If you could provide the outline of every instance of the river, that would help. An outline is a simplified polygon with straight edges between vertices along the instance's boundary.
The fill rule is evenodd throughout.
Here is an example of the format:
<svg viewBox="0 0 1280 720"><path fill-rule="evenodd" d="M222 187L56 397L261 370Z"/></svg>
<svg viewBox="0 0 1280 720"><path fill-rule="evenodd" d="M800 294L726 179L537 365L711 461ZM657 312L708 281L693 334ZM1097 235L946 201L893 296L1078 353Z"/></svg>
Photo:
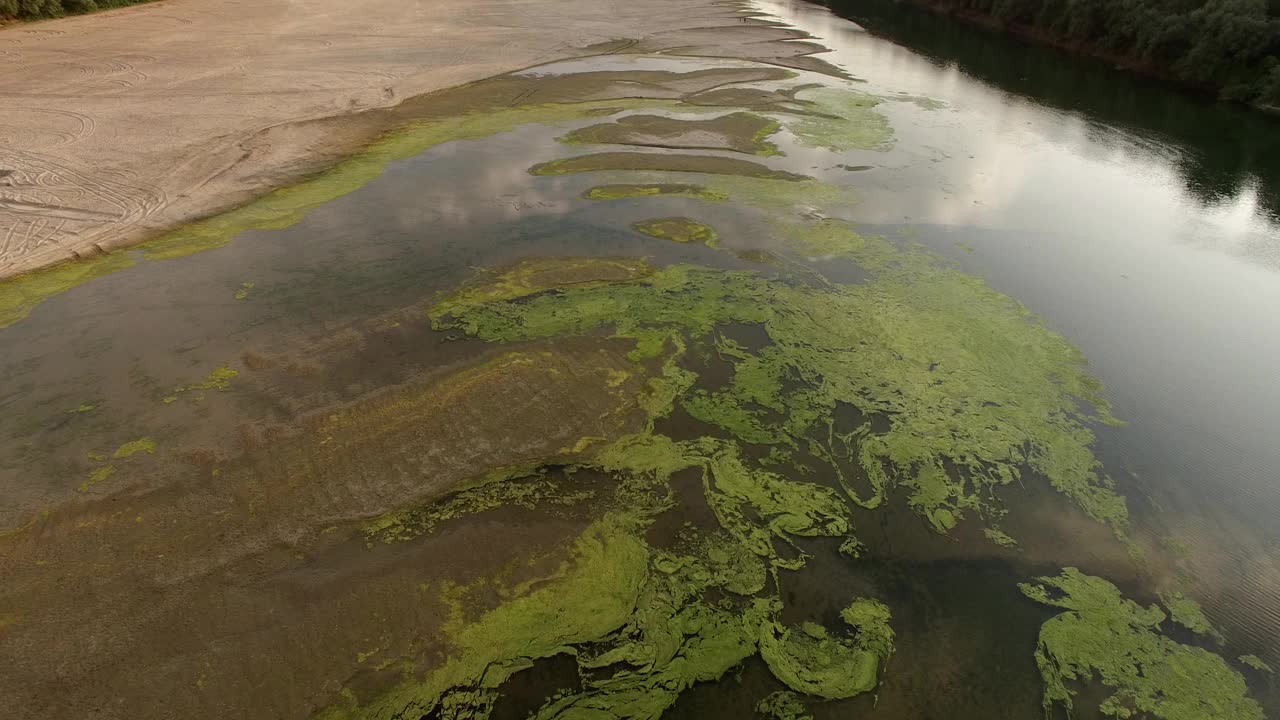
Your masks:
<svg viewBox="0 0 1280 720"><path fill-rule="evenodd" d="M1237 657L1280 666L1280 388L1280 123L1267 116L1185 95L1122 72L882 0L817 5L759 0L762 15L813 36L851 81L780 53L770 64L717 56L712 41L549 64L440 96L440 116L387 142L329 174L114 258L101 276L31 303L1 334L6 562L17 579L0 598L0 656L24 654L55 627L72 627L64 647L41 648L6 693L55 715L113 695L137 717L164 716L154 696L177 689L183 714L277 717L414 708L433 718L458 708L499 718L665 707L668 717L746 717L782 692L801 691L802 717L1025 718L1041 713L1046 684L1034 655L1064 607L1019 586L1078 567L1146 607L1180 593L1199 602L1213 631L1171 625L1133 635L1222 659L1270 716L1280 713L1278 682ZM618 587L590 584L625 571L632 550L655 558L622 602L625 621L593 629L583 616L609 617ZM848 619L880 602L892 614L893 652L867 649L875 623ZM844 119L833 126L795 112L808 98L832 97ZM872 657L872 687L849 688L843 652ZM1084 683L1074 716L1091 718L1104 690ZM728 106L773 118L715 125L711 115ZM840 96L807 95L797 82L839 88ZM807 663L829 663L838 679L825 684ZM1099 507L1119 497L1128 519ZM55 662L74 679L48 680Z"/></svg>

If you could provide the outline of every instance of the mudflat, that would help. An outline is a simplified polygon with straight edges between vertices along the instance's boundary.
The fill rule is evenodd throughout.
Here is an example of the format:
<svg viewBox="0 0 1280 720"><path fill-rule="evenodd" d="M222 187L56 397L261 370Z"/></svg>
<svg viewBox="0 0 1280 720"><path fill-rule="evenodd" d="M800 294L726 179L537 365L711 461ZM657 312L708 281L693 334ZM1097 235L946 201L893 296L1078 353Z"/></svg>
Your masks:
<svg viewBox="0 0 1280 720"><path fill-rule="evenodd" d="M302 7L285 0L230 1L170 0L90 15L0 28L0 279L128 246L177 224L230 208L322 168L408 118L391 111L408 98L549 61L608 53L660 51L762 59L773 64L812 68L814 47L793 41L800 34L748 18L739 5L711 0L637 0L630 2L455 0L315 0Z"/></svg>

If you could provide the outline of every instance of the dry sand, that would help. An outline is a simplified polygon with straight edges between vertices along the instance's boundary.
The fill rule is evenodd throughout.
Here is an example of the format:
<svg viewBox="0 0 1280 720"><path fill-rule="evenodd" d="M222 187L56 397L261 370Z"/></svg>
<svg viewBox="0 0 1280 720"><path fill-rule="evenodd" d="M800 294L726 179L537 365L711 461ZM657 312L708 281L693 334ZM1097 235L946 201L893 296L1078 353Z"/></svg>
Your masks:
<svg viewBox="0 0 1280 720"><path fill-rule="evenodd" d="M818 46L794 41L800 34L744 18L741 4L704 0L337 0L170 0L86 16L0 28L0 278L134 244L162 229L244 203L268 189L285 184L352 152L405 117L382 111L415 96L540 63L606 52L651 52L755 58L781 65L823 70L822 61L805 56Z"/></svg>

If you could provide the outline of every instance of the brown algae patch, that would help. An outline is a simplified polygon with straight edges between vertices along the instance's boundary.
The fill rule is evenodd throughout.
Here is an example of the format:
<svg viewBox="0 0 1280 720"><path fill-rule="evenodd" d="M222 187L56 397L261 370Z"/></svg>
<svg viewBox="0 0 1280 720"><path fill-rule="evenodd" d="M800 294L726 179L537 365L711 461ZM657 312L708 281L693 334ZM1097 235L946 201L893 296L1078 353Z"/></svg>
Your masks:
<svg viewBox="0 0 1280 720"><path fill-rule="evenodd" d="M796 181L809 180L807 176L774 169L756 162L719 156L672 153L606 152L544 162L530 168L529 172L534 175L544 176L617 170L656 171L738 176L751 178Z"/></svg>
<svg viewBox="0 0 1280 720"><path fill-rule="evenodd" d="M189 385L174 387L169 394L162 399L163 403L170 404L176 401L180 395L190 392L196 392L195 401L198 402L204 398L204 391L214 390L219 391L226 391L230 389L232 380L239 376L239 372L227 366L222 366L211 371L203 381Z"/></svg>
<svg viewBox="0 0 1280 720"><path fill-rule="evenodd" d="M575 130L560 138L561 142L573 144L619 144L674 149L693 149L720 150L767 156L781 154L776 146L766 140L782 127L776 120L746 112L736 112L705 120L688 120L655 115L631 115L623 117L614 122L597 124Z"/></svg>
<svg viewBox="0 0 1280 720"><path fill-rule="evenodd" d="M584 192L583 199L600 200L604 201L648 197L670 196L697 199L713 202L721 202L729 199L727 193L711 189L700 185L677 183L639 183L623 184L619 183L593 187Z"/></svg>
<svg viewBox="0 0 1280 720"><path fill-rule="evenodd" d="M158 446L153 438L143 437L123 444L112 452L109 458L103 454L94 452L89 454L89 459L94 462L105 463L108 459L116 461L126 460L140 453L154 455ZM77 487L78 492L84 493L97 484L113 476L117 471L117 467L113 464L103 464L90 471L86 480Z"/></svg>
<svg viewBox="0 0 1280 720"><path fill-rule="evenodd" d="M1119 719L1140 715L1167 720L1263 720L1262 707L1250 697L1243 676L1219 656L1201 648L1178 643L1160 632L1167 615L1157 606L1144 607L1123 597L1115 585L1068 567L1059 576L1020 586L1024 594L1037 602L1066 610L1043 624L1035 657L1045 685L1043 702L1048 716L1060 705L1070 713L1076 693L1067 684L1099 682L1112 692L1098 707L1101 714Z"/></svg>
<svg viewBox="0 0 1280 720"><path fill-rule="evenodd" d="M91 470L87 478L76 490L83 493L88 491L92 486L110 477L115 474L116 468L112 465L105 465Z"/></svg>
<svg viewBox="0 0 1280 720"><path fill-rule="evenodd" d="M686 217L670 217L638 221L632 224L632 228L643 235L685 244L699 244L714 248L719 245L719 235L713 227Z"/></svg>
<svg viewBox="0 0 1280 720"><path fill-rule="evenodd" d="M131 441L124 444L119 447L113 452L112 457L117 460L128 458L138 453L155 454L157 446L155 440L149 437L144 437L137 440Z"/></svg>

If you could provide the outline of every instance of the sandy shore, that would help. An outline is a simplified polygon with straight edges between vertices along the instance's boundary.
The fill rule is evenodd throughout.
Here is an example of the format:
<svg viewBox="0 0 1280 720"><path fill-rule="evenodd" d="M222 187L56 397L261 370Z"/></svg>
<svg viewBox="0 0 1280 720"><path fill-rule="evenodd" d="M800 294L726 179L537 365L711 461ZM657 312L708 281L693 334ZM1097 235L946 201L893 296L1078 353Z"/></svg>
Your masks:
<svg viewBox="0 0 1280 720"><path fill-rule="evenodd" d="M748 56L799 66L814 62L809 43L781 42L796 35L745 19L739 5L711 0L641 0L598 2L579 0L363 0L314 0L303 7L289 0L165 1L103 13L0 29L0 279L134 244L165 228L235 206L325 166L406 119L404 113L386 112L409 98L543 62L605 52L674 52L678 54ZM708 48L707 33L718 28L717 44Z"/></svg>

